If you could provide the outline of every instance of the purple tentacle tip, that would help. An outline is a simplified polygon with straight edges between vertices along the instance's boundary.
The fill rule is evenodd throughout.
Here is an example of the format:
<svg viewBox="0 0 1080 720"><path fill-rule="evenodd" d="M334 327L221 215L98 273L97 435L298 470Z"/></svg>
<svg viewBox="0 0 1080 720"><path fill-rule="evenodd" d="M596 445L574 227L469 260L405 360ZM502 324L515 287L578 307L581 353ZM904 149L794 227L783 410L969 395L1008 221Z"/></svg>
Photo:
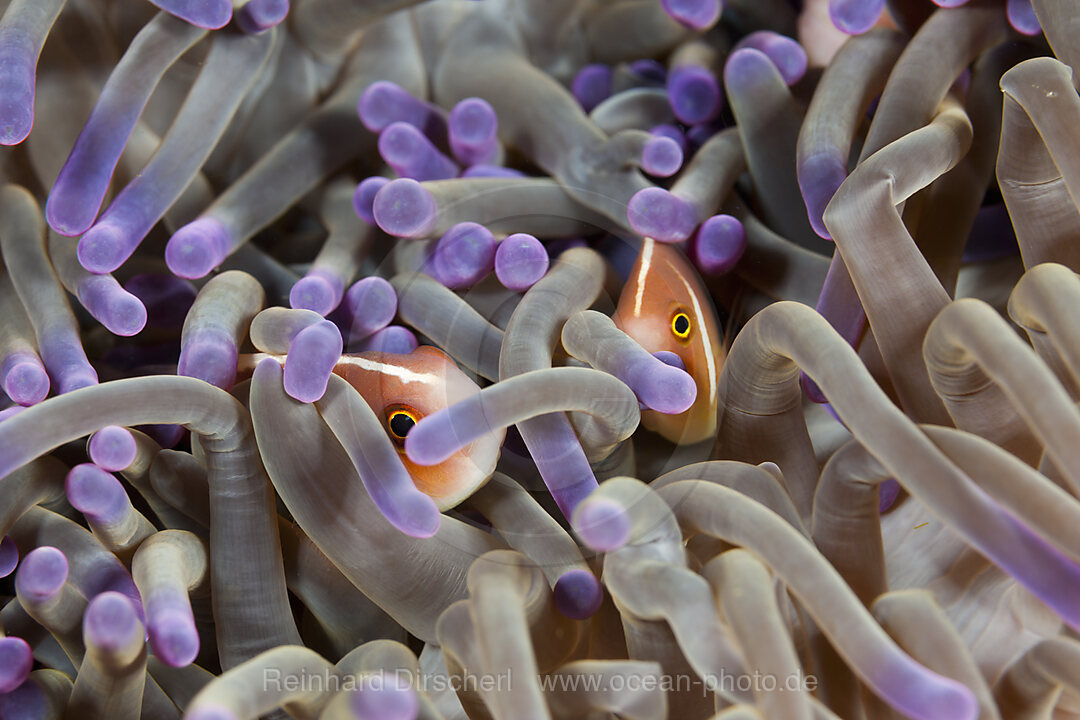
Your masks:
<svg viewBox="0 0 1080 720"><path fill-rule="evenodd" d="M26 410L27 408L23 406L16 405L0 411L0 423L17 415Z"/></svg>
<svg viewBox="0 0 1080 720"><path fill-rule="evenodd" d="M222 332L211 330L204 330L191 339L182 347L177 368L177 375L197 378L223 389L230 389L235 380L238 357L238 352L235 342Z"/></svg>
<svg viewBox="0 0 1080 720"><path fill-rule="evenodd" d="M294 284L289 296L291 308L308 309L325 316L332 311L340 304L344 290L344 284L340 277L330 272L316 268L309 271L304 277Z"/></svg>
<svg viewBox="0 0 1080 720"><path fill-rule="evenodd" d="M583 620L592 616L599 608L603 599L603 592L601 584L594 574L584 569L573 569L560 576L554 587L554 598L557 609L564 615L572 619Z"/></svg>
<svg viewBox="0 0 1080 720"><path fill-rule="evenodd" d="M371 488L373 500L385 518L396 528L405 534L417 538L429 538L436 534L441 524L441 514L432 498L416 489L407 473L403 474L401 486L391 483L383 488Z"/></svg>
<svg viewBox="0 0 1080 720"><path fill-rule="evenodd" d="M21 685L28 677L33 665L33 659L31 649L24 639L16 637L0 637L0 694L9 693Z"/></svg>
<svg viewBox="0 0 1080 720"><path fill-rule="evenodd" d="M930 671L913 661L909 661L911 668L898 668L897 677L890 677L886 682L889 704L905 716L930 720L975 720L979 715L979 706L974 694L969 688L957 681Z"/></svg>
<svg viewBox="0 0 1080 720"><path fill-rule="evenodd" d="M679 171L683 162L683 149L677 141L669 137L657 135L645 144L640 161L642 169L650 175L663 178L670 177Z"/></svg>
<svg viewBox="0 0 1080 720"><path fill-rule="evenodd" d="M459 167L451 160L440 152L426 135L412 125L404 122L395 122L382 131L378 140L378 149L382 158L399 176L424 181L447 179L455 177L460 173Z"/></svg>
<svg viewBox="0 0 1080 720"><path fill-rule="evenodd" d="M650 58L634 60L628 65L629 70L635 75L643 80L662 85L666 81L667 69L662 63Z"/></svg>
<svg viewBox="0 0 1080 720"><path fill-rule="evenodd" d="M380 676L373 678L364 678L349 702L352 715L359 720L414 720L419 716L420 706L416 692L405 680L394 675Z"/></svg>
<svg viewBox="0 0 1080 720"><path fill-rule="evenodd" d="M696 399L697 389L695 381L685 370L674 367L655 357L645 356L641 362L634 362L626 368L624 381L635 393L642 404L647 408L665 414L678 414L687 411Z"/></svg>
<svg viewBox="0 0 1080 720"><path fill-rule="evenodd" d="M735 50L746 48L756 49L764 53L776 67L785 83L790 86L801 80L807 70L808 60L805 49L796 40L772 31L763 30L751 33L740 40L735 46Z"/></svg>
<svg viewBox="0 0 1080 720"><path fill-rule="evenodd" d="M45 212L47 224L56 232L61 235L71 237L79 236L89 228L96 217L97 209L88 217L79 212L80 208L75 207L76 203L66 196L70 194L64 186L58 188L54 186L47 199Z"/></svg>
<svg viewBox="0 0 1080 720"><path fill-rule="evenodd" d="M678 144L683 154L684 158L690 147L689 141L685 133L678 127L672 124L664 123L650 128L649 132L654 135L669 138Z"/></svg>
<svg viewBox="0 0 1080 720"><path fill-rule="evenodd" d="M724 128L721 122L717 121L715 122L707 122L695 125L687 129L685 136L687 144L693 148L699 148L720 131Z"/></svg>
<svg viewBox="0 0 1080 720"><path fill-rule="evenodd" d="M623 547L630 539L631 521L629 516L622 506L614 501L604 498L582 500L574 513L573 527L584 543L589 547L601 552L610 552Z"/></svg>
<svg viewBox="0 0 1080 720"><path fill-rule="evenodd" d="M197 656L200 648L200 642L194 621L190 613L180 612L174 610L157 613L149 618L148 629L151 649L160 660L171 667L184 667L191 664Z"/></svg>
<svg viewBox="0 0 1080 720"><path fill-rule="evenodd" d="M392 285L386 280L377 276L369 276L358 281L351 286L346 295L345 302L352 319L349 335L350 341L366 338L383 329L392 321L397 311L397 295Z"/></svg>
<svg viewBox="0 0 1080 720"><path fill-rule="evenodd" d="M448 124L449 140L452 152L457 160L466 165L473 165L490 161L495 155L498 147L497 142L498 119L495 109L485 100L473 97L465 99L457 103L449 115Z"/></svg>
<svg viewBox="0 0 1080 720"><path fill-rule="evenodd" d="M1038 35L1041 31L1041 25L1037 17L1030 0L1007 0L1006 7L1008 22L1017 32L1029 36Z"/></svg>
<svg viewBox="0 0 1080 720"><path fill-rule="evenodd" d="M107 591L96 596L88 603L83 620L83 629L87 642L107 650L119 649L130 642L134 635L143 635L143 628L131 599L119 592Z"/></svg>
<svg viewBox="0 0 1080 720"><path fill-rule="evenodd" d="M720 0L661 0L661 4L666 13L676 21L690 28L700 30L709 28L717 22L721 14L722 6Z"/></svg>
<svg viewBox="0 0 1080 720"><path fill-rule="evenodd" d="M233 8L231 0L149 0L157 7L198 27L210 30L220 29L226 25L232 17Z"/></svg>
<svg viewBox="0 0 1080 720"><path fill-rule="evenodd" d="M651 354L665 364L679 369L685 371L686 367L685 363L681 357L675 353L670 351L656 351Z"/></svg>
<svg viewBox="0 0 1080 720"><path fill-rule="evenodd" d="M113 334L123 337L128 337L138 334L146 326L148 314L146 307L138 297L122 288L112 276L98 275L84 279L78 289L79 298L85 308Z"/></svg>
<svg viewBox="0 0 1080 720"><path fill-rule="evenodd" d="M693 256L697 266L703 272L709 274L723 274L734 268L746 249L746 236L742 223L732 216L722 214L708 218L696 232L693 244Z"/></svg>
<svg viewBox="0 0 1080 720"><path fill-rule="evenodd" d="M6 70L0 77L0 145L9 146L17 145L25 140L32 130L34 115L36 61L20 39L10 35L0 36L0 65Z"/></svg>
<svg viewBox="0 0 1080 720"><path fill-rule="evenodd" d="M518 178L527 177L526 173L516 169L498 165L484 164L482 163L469 166L462 172L461 177L466 178L480 178L485 177L508 178Z"/></svg>
<svg viewBox="0 0 1080 720"><path fill-rule="evenodd" d="M879 513L883 513L890 509L899 495L901 487L895 478L890 478L878 484L879 500Z"/></svg>
<svg viewBox="0 0 1080 720"><path fill-rule="evenodd" d="M291 343L284 367L284 386L287 394L300 402L314 402L324 395L331 371L342 354L343 344L341 335L336 325L325 320L300 331Z"/></svg>
<svg viewBox="0 0 1080 720"><path fill-rule="evenodd" d="M379 133L394 120L392 109L395 105L413 99L411 95L397 84L387 81L378 81L373 83L364 90L358 101L357 110L358 116L366 128L374 133Z"/></svg>
<svg viewBox="0 0 1080 720"><path fill-rule="evenodd" d="M885 0L829 0L829 16L835 26L844 33L854 35L861 34L869 30L876 23L884 8Z"/></svg>
<svg viewBox="0 0 1080 720"><path fill-rule="evenodd" d="M119 268L131 254L128 250L129 243L122 230L112 223L102 221L94 224L78 241L77 257L83 268L90 272L100 274L112 272Z"/></svg>
<svg viewBox="0 0 1080 720"><path fill-rule="evenodd" d="M632 228L641 235L652 238L660 242L671 243L679 242L690 237L698 223L692 206L684 200L661 188L651 187L639 191L632 197L628 206L627 217Z"/></svg>
<svg viewBox="0 0 1080 720"><path fill-rule="evenodd" d="M451 406L423 418L416 424L405 438L404 446L407 458L418 466L433 466L445 461L461 448L462 442L455 430L463 414L458 407ZM479 402L466 400L475 417L479 409Z"/></svg>
<svg viewBox="0 0 1080 720"><path fill-rule="evenodd" d="M807 210L808 218L813 229L823 239L833 239L824 223L823 216L826 207L847 176L847 167L844 159L830 154L822 154L808 157L799 164L798 182Z"/></svg>
<svg viewBox="0 0 1080 720"><path fill-rule="evenodd" d="M6 694L0 689L0 718L7 720L37 720L41 718L50 718L56 716L51 700L43 691L34 679L28 677L17 687Z"/></svg>
<svg viewBox="0 0 1080 720"><path fill-rule="evenodd" d="M60 591L67 579L69 570L68 562L63 552L53 546L41 546L29 552L23 559L15 578L16 589L19 594L38 600L46 600Z"/></svg>
<svg viewBox="0 0 1080 720"><path fill-rule="evenodd" d="M184 715L185 720L239 720L239 716L232 711L226 708L217 706L203 706L186 711Z"/></svg>
<svg viewBox="0 0 1080 720"><path fill-rule="evenodd" d="M399 237L418 239L426 237L434 228L438 210L434 197L417 180L407 179L400 179L390 182L377 192L373 205L373 215L376 222L381 229L391 235Z"/></svg>
<svg viewBox="0 0 1080 720"><path fill-rule="evenodd" d="M819 404L829 403L828 399L813 380L806 373L800 373L800 384L807 398L812 402Z"/></svg>
<svg viewBox="0 0 1080 720"><path fill-rule="evenodd" d="M447 287L454 288L463 288L472 286L493 270L497 244L493 234L485 227L476 223L467 222L454 225L440 238L429 261L428 272Z"/></svg>
<svg viewBox="0 0 1080 720"><path fill-rule="evenodd" d="M446 119L441 109L415 97L402 87L392 82L378 81L371 84L362 94L358 102L357 111L362 123L372 132L379 133L395 122L404 122L423 132L426 136L440 142L446 138Z"/></svg>
<svg viewBox="0 0 1080 720"><path fill-rule="evenodd" d="M116 477L90 462L74 466L67 475L65 486L66 494L71 505L89 518L107 521L120 517L130 504L126 491Z"/></svg>
<svg viewBox="0 0 1080 720"><path fill-rule="evenodd" d="M168 241L165 252L165 259L170 270L180 278L195 279L203 277L224 260L228 253L231 244L227 229L218 221L209 217L199 218L179 229Z"/></svg>
<svg viewBox="0 0 1080 720"><path fill-rule="evenodd" d="M369 225L377 225L373 210L374 201L377 194L383 187L391 181L387 178L380 176L373 176L360 181L354 194L353 203L356 214Z"/></svg>
<svg viewBox="0 0 1080 720"><path fill-rule="evenodd" d="M290 9L289 0L252 0L237 11L235 18L237 26L244 32L250 34L259 34L276 26L284 21Z"/></svg>
<svg viewBox="0 0 1080 720"><path fill-rule="evenodd" d="M763 81L766 77L778 72L774 64L764 52L751 47L745 47L733 52L728 58L724 67L724 82L729 88L742 87L749 87Z"/></svg>
<svg viewBox="0 0 1080 720"><path fill-rule="evenodd" d="M4 536L0 541L0 578L6 577L14 571L18 564L19 560L19 554L17 546L13 539L9 536Z"/></svg>
<svg viewBox="0 0 1080 720"><path fill-rule="evenodd" d="M374 333L360 342L359 351L383 352L393 354L409 354L418 347L419 343L415 335L405 327L397 325L390 325Z"/></svg>
<svg viewBox="0 0 1080 720"><path fill-rule="evenodd" d="M91 365L85 365L80 361L71 363L65 367L60 368L55 374L55 382L58 394L63 394L87 387L98 385L98 377L96 371Z"/></svg>
<svg viewBox="0 0 1080 720"><path fill-rule="evenodd" d="M3 377L3 388L12 401L23 406L33 405L45 399L50 388L50 381L47 373L39 358L27 352L16 352L5 358L0 368L0 373Z"/></svg>
<svg viewBox="0 0 1080 720"><path fill-rule="evenodd" d="M120 471L126 468L134 461L137 449L135 439L126 428L118 426L106 426L94 434L90 440L88 450L91 461L105 470L112 472Z"/></svg>
<svg viewBox="0 0 1080 720"><path fill-rule="evenodd" d="M590 64L582 68L575 76L571 84L571 91L586 113L590 112L612 94L613 82L613 70L606 64Z"/></svg>
<svg viewBox="0 0 1080 720"><path fill-rule="evenodd" d="M517 233L507 237L499 243L495 253L494 264L496 277L506 288L517 291L524 291L541 279L547 272L550 261L547 250L539 240L533 236L525 233Z"/></svg>
<svg viewBox="0 0 1080 720"><path fill-rule="evenodd" d="M684 65L673 69L668 75L667 86L670 104L676 117L685 124L694 125L711 121L719 115L722 105L722 93L717 78L706 68L694 65Z"/></svg>

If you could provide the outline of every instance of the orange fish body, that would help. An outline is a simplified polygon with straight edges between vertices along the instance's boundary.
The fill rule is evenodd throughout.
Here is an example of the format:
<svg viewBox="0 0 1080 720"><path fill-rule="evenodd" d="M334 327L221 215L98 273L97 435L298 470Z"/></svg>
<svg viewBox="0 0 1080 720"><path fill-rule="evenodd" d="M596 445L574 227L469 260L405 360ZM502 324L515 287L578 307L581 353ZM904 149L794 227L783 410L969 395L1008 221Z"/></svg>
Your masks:
<svg viewBox="0 0 1080 720"><path fill-rule="evenodd" d="M433 466L415 465L404 453L404 438L410 428L422 418L480 392L480 388L458 368L451 358L435 347L421 346L407 355L376 352L343 355L333 371L356 388L383 422L388 435L398 448L401 459L419 490L432 497L441 511L455 506L484 484L494 471L506 430L488 434L470 444L444 462Z"/></svg>
<svg viewBox="0 0 1080 720"><path fill-rule="evenodd" d="M622 290L613 320L616 325L650 352L667 351L678 355L697 384L697 399L686 412L675 415L667 415L652 411L642 411L641 424L677 444L690 444L703 441L715 435L717 419L717 391L720 372L726 355L715 309L697 272L678 248L645 237L635 264Z"/></svg>
<svg viewBox="0 0 1080 720"><path fill-rule="evenodd" d="M379 418L387 435L397 448L402 462L419 490L432 497L440 511L454 507L484 484L495 470L505 430L487 434L436 466L419 466L410 461L404 451L404 438L415 423L426 416L480 392L480 388L441 350L430 346L421 346L408 354L369 352L342 355L332 371L357 390ZM284 364L285 356L261 354L240 357L239 377L248 376L262 358L272 357Z"/></svg>

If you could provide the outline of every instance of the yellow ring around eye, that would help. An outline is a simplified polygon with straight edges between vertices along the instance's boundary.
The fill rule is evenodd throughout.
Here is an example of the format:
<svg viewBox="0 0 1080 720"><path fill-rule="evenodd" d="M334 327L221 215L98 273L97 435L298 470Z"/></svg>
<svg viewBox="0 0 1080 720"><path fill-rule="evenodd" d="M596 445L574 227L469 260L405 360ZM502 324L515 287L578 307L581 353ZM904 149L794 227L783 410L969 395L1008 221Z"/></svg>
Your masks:
<svg viewBox="0 0 1080 720"><path fill-rule="evenodd" d="M385 412L387 429L392 439L399 444L404 442L405 438L419 419L418 413L414 410L406 406L397 405L387 408Z"/></svg>
<svg viewBox="0 0 1080 720"><path fill-rule="evenodd" d="M692 329L692 324L689 316L684 312L679 311L673 316L671 322L671 329L673 334L678 338L684 340L690 336Z"/></svg>

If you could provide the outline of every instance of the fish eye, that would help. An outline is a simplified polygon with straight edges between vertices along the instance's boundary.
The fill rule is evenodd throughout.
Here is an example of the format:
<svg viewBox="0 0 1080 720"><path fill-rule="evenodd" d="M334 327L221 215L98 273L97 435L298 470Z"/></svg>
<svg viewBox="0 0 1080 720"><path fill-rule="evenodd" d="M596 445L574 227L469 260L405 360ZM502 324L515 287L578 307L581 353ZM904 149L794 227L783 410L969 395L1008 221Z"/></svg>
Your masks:
<svg viewBox="0 0 1080 720"><path fill-rule="evenodd" d="M686 312L678 311L673 316L671 322L671 329L673 333L678 339L683 340L688 338L692 329L692 324L689 316Z"/></svg>
<svg viewBox="0 0 1080 720"><path fill-rule="evenodd" d="M386 425L392 439L399 444L403 443L406 437L418 420L418 413L412 408L402 405L395 405L386 409L385 413L386 417Z"/></svg>

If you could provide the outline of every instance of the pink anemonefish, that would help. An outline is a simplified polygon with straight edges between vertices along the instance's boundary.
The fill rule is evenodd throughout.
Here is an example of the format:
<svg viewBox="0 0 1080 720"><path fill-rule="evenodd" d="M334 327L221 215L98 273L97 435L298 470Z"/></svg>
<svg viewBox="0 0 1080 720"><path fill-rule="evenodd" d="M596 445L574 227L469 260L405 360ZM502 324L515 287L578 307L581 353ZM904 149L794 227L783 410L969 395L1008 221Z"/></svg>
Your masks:
<svg viewBox="0 0 1080 720"><path fill-rule="evenodd" d="M667 415L652 411L643 411L641 417L642 426L677 444L690 444L706 440L716 434L718 381L726 356L715 308L698 274L679 248L645 238L627 282L623 287L613 319L616 325L650 352L668 351L678 355L697 384L697 398L688 411L675 415Z"/></svg>
<svg viewBox="0 0 1080 720"><path fill-rule="evenodd" d="M400 459L419 490L432 497L441 511L454 507L484 484L494 472L505 430L490 433L471 443L442 463L432 466L419 466L410 461L404 451L404 441L411 428L422 418L480 392L480 388L460 370L450 357L436 347L420 346L407 355L375 352L342 355L332 371L344 379L358 391L379 418L389 439L398 449ZM271 356L283 364L286 356L261 354L241 355L239 372L241 377L248 376L262 359Z"/></svg>

